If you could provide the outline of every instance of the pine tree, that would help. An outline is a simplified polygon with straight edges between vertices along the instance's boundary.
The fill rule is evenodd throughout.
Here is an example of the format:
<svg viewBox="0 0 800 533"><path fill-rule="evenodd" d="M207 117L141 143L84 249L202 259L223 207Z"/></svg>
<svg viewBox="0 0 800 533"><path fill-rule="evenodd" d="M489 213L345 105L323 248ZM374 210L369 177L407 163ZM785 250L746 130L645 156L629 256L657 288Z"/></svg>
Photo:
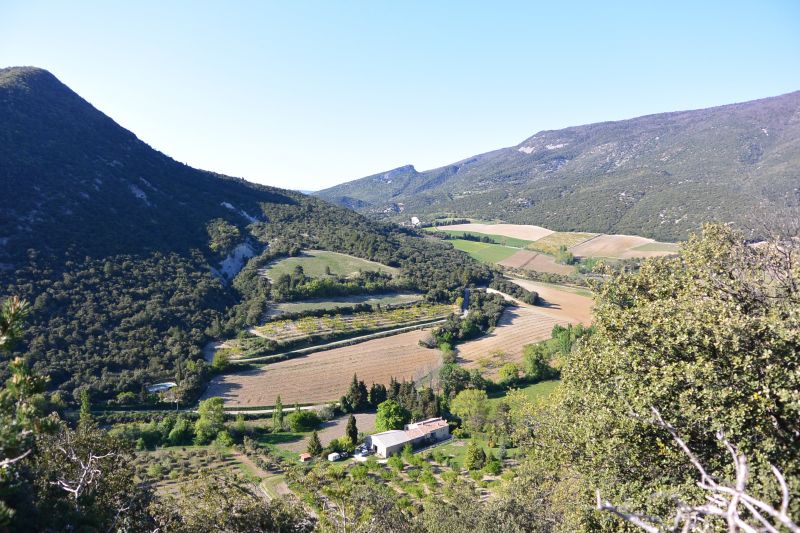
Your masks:
<svg viewBox="0 0 800 533"><path fill-rule="evenodd" d="M482 468L486 462L486 454L482 447L478 445L475 441L471 439L466 451L463 464L464 468L468 470L478 470Z"/></svg>
<svg viewBox="0 0 800 533"><path fill-rule="evenodd" d="M278 395L275 404L273 412L273 417L272 422L273 432L279 432L283 430L283 422L284 416L282 403L280 395Z"/></svg>
<svg viewBox="0 0 800 533"><path fill-rule="evenodd" d="M314 456L318 456L322 453L323 449L322 445L319 438L317 431L313 431L309 440L307 447L307 451L310 455Z"/></svg>
<svg viewBox="0 0 800 533"><path fill-rule="evenodd" d="M346 429L346 434L350 441L354 446L358 443L358 430L355 417L351 414L349 417Z"/></svg>

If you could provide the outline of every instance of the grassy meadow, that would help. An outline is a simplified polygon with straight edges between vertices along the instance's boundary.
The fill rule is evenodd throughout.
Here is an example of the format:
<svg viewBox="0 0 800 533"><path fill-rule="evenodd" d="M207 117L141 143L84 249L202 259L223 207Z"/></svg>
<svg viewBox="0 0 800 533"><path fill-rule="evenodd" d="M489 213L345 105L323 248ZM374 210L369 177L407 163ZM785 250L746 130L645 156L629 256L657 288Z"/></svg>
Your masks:
<svg viewBox="0 0 800 533"><path fill-rule="evenodd" d="M517 248L495 244L458 239L449 241L457 249L467 253L476 260L486 263L496 263L504 260L510 257L520 250Z"/></svg>
<svg viewBox="0 0 800 533"><path fill-rule="evenodd" d="M284 274L291 274L296 266L302 266L304 272L308 277L322 278L329 275L349 276L362 271L381 271L395 276L399 275L399 269L352 256L335 252L315 250L303 251L299 256L282 259L268 266L263 272L268 278L274 280Z"/></svg>

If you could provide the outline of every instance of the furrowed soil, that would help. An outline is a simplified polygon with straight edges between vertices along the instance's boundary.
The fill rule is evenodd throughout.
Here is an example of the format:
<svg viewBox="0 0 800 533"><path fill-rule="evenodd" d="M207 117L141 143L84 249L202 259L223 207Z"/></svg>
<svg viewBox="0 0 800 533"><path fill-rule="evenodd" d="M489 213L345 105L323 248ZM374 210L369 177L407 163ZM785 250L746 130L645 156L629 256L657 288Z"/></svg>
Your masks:
<svg viewBox="0 0 800 533"><path fill-rule="evenodd" d="M218 396L223 398L226 407L252 407L273 405L277 396L281 395L284 404L303 403L321 403L338 400L347 390L354 373L367 384L376 383L388 384L390 378L419 380L435 373L441 364L441 352L419 346L419 340L427 336L428 331L418 330L345 347L319 352L303 357L270 364L255 370L217 376L211 382L203 398Z"/></svg>
<svg viewBox="0 0 800 533"><path fill-rule="evenodd" d="M511 281L528 290L538 292L543 310L553 316L573 324L580 323L587 326L592 323L592 316L593 298L572 292L569 288L561 289L551 285L520 279L511 279Z"/></svg>
<svg viewBox="0 0 800 533"><path fill-rule="evenodd" d="M521 306L506 308L497 326L492 332L478 339L458 345L458 363L467 368L478 368L485 377L496 378L501 367L507 362L521 363L523 359L523 351L525 345L549 339L554 325L566 325L569 321L544 312L532 306Z"/></svg>
<svg viewBox="0 0 800 533"><path fill-rule="evenodd" d="M518 268L540 272L570 275L575 270L573 266L561 264L556 262L553 257L540 253L524 250L520 250L510 257L498 262L498 264L504 266L512 268Z"/></svg>
<svg viewBox="0 0 800 533"><path fill-rule="evenodd" d="M623 259L653 257L669 255L675 251L663 250L649 250L657 241L643 237L626 235L600 235L574 247L570 250L574 255L584 257L602 257ZM645 246L645 250L635 250ZM657 243L665 245L669 243Z"/></svg>

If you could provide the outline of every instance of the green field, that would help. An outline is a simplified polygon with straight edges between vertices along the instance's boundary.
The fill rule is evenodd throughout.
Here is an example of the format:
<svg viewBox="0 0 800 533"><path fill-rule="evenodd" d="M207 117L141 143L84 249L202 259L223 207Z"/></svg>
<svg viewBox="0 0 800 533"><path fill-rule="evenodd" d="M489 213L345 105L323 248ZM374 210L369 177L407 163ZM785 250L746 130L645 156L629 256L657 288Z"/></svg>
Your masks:
<svg viewBox="0 0 800 533"><path fill-rule="evenodd" d="M519 251L520 249L501 245L464 240L459 239L448 241L457 249L467 253L476 260L486 263L496 263L510 257Z"/></svg>
<svg viewBox="0 0 800 533"><path fill-rule="evenodd" d="M383 306L403 304L417 302L422 300L422 296L417 294L405 293L386 293L388 294L368 295L359 295L310 300L299 302L287 302L278 304L270 308L269 312L271 316L301 312L312 310L332 310L338 308L353 307L360 304L379 305Z"/></svg>
<svg viewBox="0 0 800 533"><path fill-rule="evenodd" d="M528 245L527 248L531 250L539 251L550 254L555 254L562 245L570 248L586 241L598 235L599 234L593 233L565 232L557 232L546 236Z"/></svg>
<svg viewBox="0 0 800 533"><path fill-rule="evenodd" d="M343 276L349 276L362 271L381 271L395 276L399 275L399 269L352 256L334 252L314 250L302 251L300 256L282 259L268 266L261 272L273 281L283 274L291 274L295 267L301 265L306 276L318 278L326 277L326 266L332 275Z"/></svg>
<svg viewBox="0 0 800 533"><path fill-rule="evenodd" d="M679 250L679 245L676 243L655 242L646 244L634 248L632 249L636 251L655 252L672 252L677 253Z"/></svg>
<svg viewBox="0 0 800 533"><path fill-rule="evenodd" d="M560 384L560 380L551 380L547 381L544 381L518 389L523 392L528 399L535 402L543 401L547 399ZM489 402L495 405L501 402L506 396L505 390L501 395L491 397Z"/></svg>
<svg viewBox="0 0 800 533"><path fill-rule="evenodd" d="M425 228L431 231L436 231L447 234L453 237L460 237L466 235L479 238L484 237L488 237L497 243L507 246L519 248L524 248L532 243L533 241L500 235L474 232L459 230L451 230L436 228Z"/></svg>

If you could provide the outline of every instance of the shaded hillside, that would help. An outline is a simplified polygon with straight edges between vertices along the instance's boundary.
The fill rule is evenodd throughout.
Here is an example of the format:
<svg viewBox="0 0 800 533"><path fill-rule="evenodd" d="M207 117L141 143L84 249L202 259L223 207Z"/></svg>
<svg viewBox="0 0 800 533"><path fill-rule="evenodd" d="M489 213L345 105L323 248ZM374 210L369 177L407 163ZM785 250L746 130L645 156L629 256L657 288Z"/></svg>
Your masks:
<svg viewBox="0 0 800 533"><path fill-rule="evenodd" d="M800 91L776 97L707 109L652 115L621 121L600 123L538 133L516 146L486 153L437 169L418 173L411 165L347 183L316 193L321 197L364 212L397 220L450 214L535 224L559 230L579 230L612 233L632 233L664 240L678 240L707 220L746 223L754 211L773 212L797 203L800 180Z"/></svg>
<svg viewBox="0 0 800 533"><path fill-rule="evenodd" d="M208 373L194 362L201 358L201 347L211 338L234 334L242 327L257 321L269 305L270 283L256 274L258 264L311 247L344 252L401 268L400 284L421 289L432 298L449 298L461 285L488 279L489 270L442 244L410 235L395 226L381 223L300 193L272 188L191 168L155 151L43 70L32 68L0 69L0 299L15 293L33 304L25 341L19 347L38 371L50 377L50 386L70 393L87 386L103 399L125 390L138 393L146 383L166 379L183 381L188 398L202 386Z"/></svg>

